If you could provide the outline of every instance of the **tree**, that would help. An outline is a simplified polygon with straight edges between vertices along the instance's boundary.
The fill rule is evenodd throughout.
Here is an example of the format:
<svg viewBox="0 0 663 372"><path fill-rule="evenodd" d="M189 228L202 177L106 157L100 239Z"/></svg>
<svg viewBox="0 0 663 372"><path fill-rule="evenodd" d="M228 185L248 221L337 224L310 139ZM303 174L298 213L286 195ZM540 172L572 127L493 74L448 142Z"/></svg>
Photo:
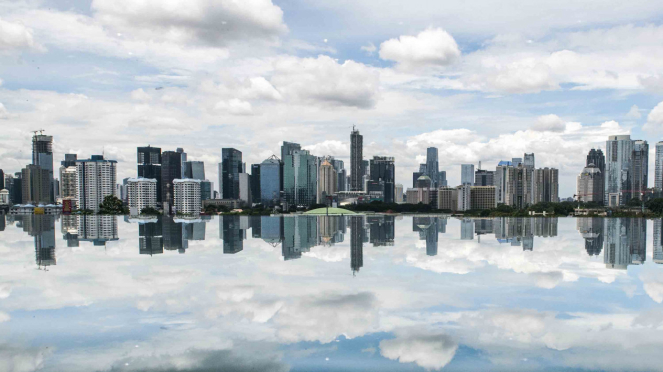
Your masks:
<svg viewBox="0 0 663 372"><path fill-rule="evenodd" d="M143 208L140 213L142 215L161 215L161 211L160 213L157 209L150 207L145 207L147 208Z"/></svg>
<svg viewBox="0 0 663 372"><path fill-rule="evenodd" d="M104 199L100 206L99 214L108 214L113 215L122 214L126 214L130 211L124 205L122 201L113 195L107 195Z"/></svg>
<svg viewBox="0 0 663 372"><path fill-rule="evenodd" d="M633 198L629 200L627 204L628 207L640 207L642 204L640 199L636 198Z"/></svg>
<svg viewBox="0 0 663 372"><path fill-rule="evenodd" d="M646 203L646 207L654 213L659 214L663 214L663 198L657 198L651 200Z"/></svg>

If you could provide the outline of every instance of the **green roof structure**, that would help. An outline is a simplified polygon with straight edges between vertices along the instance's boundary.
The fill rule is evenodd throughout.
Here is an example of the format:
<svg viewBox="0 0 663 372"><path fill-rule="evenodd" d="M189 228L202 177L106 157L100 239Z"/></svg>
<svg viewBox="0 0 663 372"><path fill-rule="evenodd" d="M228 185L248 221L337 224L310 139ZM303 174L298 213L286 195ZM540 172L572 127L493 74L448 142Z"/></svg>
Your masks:
<svg viewBox="0 0 663 372"><path fill-rule="evenodd" d="M340 208L319 208L303 213L306 215L355 215L358 214L352 211Z"/></svg>

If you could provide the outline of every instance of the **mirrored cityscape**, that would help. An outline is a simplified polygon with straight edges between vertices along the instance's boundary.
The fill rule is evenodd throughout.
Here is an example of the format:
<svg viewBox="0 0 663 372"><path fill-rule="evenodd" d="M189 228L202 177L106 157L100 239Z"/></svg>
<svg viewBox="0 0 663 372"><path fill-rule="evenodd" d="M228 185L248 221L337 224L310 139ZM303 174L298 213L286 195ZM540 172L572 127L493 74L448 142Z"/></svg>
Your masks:
<svg viewBox="0 0 663 372"><path fill-rule="evenodd" d="M663 341L660 305L663 301L662 221L630 218L463 218L369 214L348 216L255 216L231 215L191 218L78 215L0 215L0 268L0 371L80 371L101 370L159 371L264 370L268 371L347 370L663 370L655 358Z"/></svg>

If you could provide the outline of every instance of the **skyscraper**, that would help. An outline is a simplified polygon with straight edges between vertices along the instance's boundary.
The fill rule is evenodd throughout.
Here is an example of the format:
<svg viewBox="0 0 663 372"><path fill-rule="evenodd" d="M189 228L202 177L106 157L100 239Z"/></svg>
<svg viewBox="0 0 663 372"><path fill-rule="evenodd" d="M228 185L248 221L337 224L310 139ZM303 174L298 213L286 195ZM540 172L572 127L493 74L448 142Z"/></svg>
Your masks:
<svg viewBox="0 0 663 372"><path fill-rule="evenodd" d="M635 140L633 146L633 175L632 198L637 198L642 200L648 186L648 161L649 147L647 141Z"/></svg>
<svg viewBox="0 0 663 372"><path fill-rule="evenodd" d="M395 197L395 166L393 157L379 156L375 156L370 161L370 179L367 192L378 192L381 194L382 198L385 203L394 203Z"/></svg>
<svg viewBox="0 0 663 372"><path fill-rule="evenodd" d="M603 175L597 166L591 163L585 167L577 179L577 190L576 194L579 201L586 202L597 202L603 205L604 199L603 201L604 180Z"/></svg>
<svg viewBox="0 0 663 372"><path fill-rule="evenodd" d="M260 164L251 164L251 196L253 203L261 203L260 180Z"/></svg>
<svg viewBox="0 0 663 372"><path fill-rule="evenodd" d="M656 144L655 163L655 190L659 193L663 191L663 141L661 141Z"/></svg>
<svg viewBox="0 0 663 372"><path fill-rule="evenodd" d="M591 149L587 156L586 165L594 164L600 171L603 175L605 172L605 164L606 160L603 151L600 149Z"/></svg>
<svg viewBox="0 0 663 372"><path fill-rule="evenodd" d="M183 169L184 169L184 178L189 178L199 180L206 180L205 173L204 162L200 161L185 161Z"/></svg>
<svg viewBox="0 0 663 372"><path fill-rule="evenodd" d="M554 168L549 168L535 169L526 166L524 168L533 169L532 188L532 203L534 204L542 202L549 202L556 203L559 201L558 192L559 187L558 182L558 170Z"/></svg>
<svg viewBox="0 0 663 372"><path fill-rule="evenodd" d="M350 231L351 237L350 241L351 253L351 267L353 274L359 271L362 266L363 268L363 257L364 223L364 216L350 216Z"/></svg>
<svg viewBox="0 0 663 372"><path fill-rule="evenodd" d="M523 209L532 203L533 169L524 166L521 161L517 167L512 166L508 166L506 170L506 188L504 198L504 204L512 206L521 209Z"/></svg>
<svg viewBox="0 0 663 372"><path fill-rule="evenodd" d="M222 148L222 163L220 177L220 187L222 190L222 199L239 199L239 174L243 173L242 154L240 151L233 148Z"/></svg>
<svg viewBox="0 0 663 372"><path fill-rule="evenodd" d="M60 173L60 195L63 200L69 200L74 204L73 207L76 207L76 203L78 199L77 193L78 191L78 178L76 162L77 158L77 154L65 154L65 160L61 162Z"/></svg>
<svg viewBox="0 0 663 372"><path fill-rule="evenodd" d="M31 164L26 166L22 171L22 203L35 205L42 204L46 204L50 203L51 193L51 177L50 172L46 169L41 168L41 166Z"/></svg>
<svg viewBox="0 0 663 372"><path fill-rule="evenodd" d="M323 159L319 167L319 173L317 199L317 204L328 204L327 197L333 196L337 191L337 187L338 179L336 171L333 165L326 159Z"/></svg>
<svg viewBox="0 0 663 372"><path fill-rule="evenodd" d="M435 188L439 187L439 172L438 153L438 149L434 147L427 148L426 163L426 170L428 175L432 181Z"/></svg>
<svg viewBox="0 0 663 372"><path fill-rule="evenodd" d="M276 156L272 156L264 161L260 164L260 193L259 198L261 203L266 206L274 206L279 204L281 186L280 185L282 178L281 174L282 168L281 161Z"/></svg>
<svg viewBox="0 0 663 372"><path fill-rule="evenodd" d="M188 169L188 165L190 165L186 162L188 161L188 157L186 152L184 152L183 148L178 148L177 147L176 152L180 154L181 158L181 174L179 178L186 178L186 175L190 173Z"/></svg>
<svg viewBox="0 0 663 372"><path fill-rule="evenodd" d="M297 150L301 150L301 145L297 143L284 141L281 147L281 155L280 162L281 160L280 183L279 190L282 191L284 190L283 177L284 173L283 172L283 168L285 156L290 155Z"/></svg>
<svg viewBox="0 0 663 372"><path fill-rule="evenodd" d="M316 202L317 192L317 158L313 156L306 150L296 150L290 155L286 155L284 162L283 174L284 184L284 192L287 203L292 206L310 206Z"/></svg>
<svg viewBox="0 0 663 372"><path fill-rule="evenodd" d="M523 163L525 167L528 167L534 169L535 167L535 158L534 153L530 153L530 154L525 153L524 155L524 159Z"/></svg>
<svg viewBox="0 0 663 372"><path fill-rule="evenodd" d="M362 171L363 155L363 136L353 127L350 140L351 142L351 151L350 158L351 174L350 191L363 191L363 175Z"/></svg>
<svg viewBox="0 0 663 372"><path fill-rule="evenodd" d="M472 186L474 183L474 165L472 164L461 164L461 184L464 185L468 185Z"/></svg>
<svg viewBox="0 0 663 372"><path fill-rule="evenodd" d="M47 200L50 204L55 201L55 189L53 171L53 152L52 150L53 136L39 135L35 133L32 144L32 157L33 161L32 164L39 166L43 169L48 171L49 183L49 196Z"/></svg>
<svg viewBox="0 0 663 372"><path fill-rule="evenodd" d="M626 204L632 198L633 172L632 166L634 141L632 141L629 135L609 136L606 145L606 160L605 185L605 190L604 197L608 206L618 206Z"/></svg>
<svg viewBox="0 0 663 372"><path fill-rule="evenodd" d="M116 196L117 172L117 162L114 160L107 160L101 155L92 155L90 159L82 160L77 160L78 188L78 199L77 203L79 209L87 209L98 213L100 204L103 202L105 197L111 195Z"/></svg>
<svg viewBox="0 0 663 372"><path fill-rule="evenodd" d="M438 174L438 187L448 187L446 175L446 171L439 171Z"/></svg>
<svg viewBox="0 0 663 372"><path fill-rule="evenodd" d="M479 169L475 172L474 186L494 186L494 171L491 171Z"/></svg>
<svg viewBox="0 0 663 372"><path fill-rule="evenodd" d="M172 151L164 151L161 155L162 160L161 169L161 189L163 209L166 213L171 213L171 209L174 205L174 193L173 180L181 178L182 168L182 154Z"/></svg>
<svg viewBox="0 0 663 372"><path fill-rule="evenodd" d="M593 179L592 190L591 192L593 195L590 200L586 200L586 195L583 199L583 201L591 201L603 204L605 201L605 180L606 176L605 171L606 169L604 152L600 149L591 149L587 156L586 165L585 169L594 175L590 177ZM582 178L584 173L585 175L583 179L589 179L584 169L580 176ZM580 179L579 177L578 189L580 190ZM590 192L588 189L582 192ZM593 165L597 170L592 169ZM583 183L583 187L588 186ZM579 191L577 195L581 195ZM600 179L596 178L600 177Z"/></svg>
<svg viewBox="0 0 663 372"><path fill-rule="evenodd" d="M139 178L153 179L157 180L157 203L160 204L163 202L162 189L162 159L161 148L148 146L146 147L137 147L137 174Z"/></svg>

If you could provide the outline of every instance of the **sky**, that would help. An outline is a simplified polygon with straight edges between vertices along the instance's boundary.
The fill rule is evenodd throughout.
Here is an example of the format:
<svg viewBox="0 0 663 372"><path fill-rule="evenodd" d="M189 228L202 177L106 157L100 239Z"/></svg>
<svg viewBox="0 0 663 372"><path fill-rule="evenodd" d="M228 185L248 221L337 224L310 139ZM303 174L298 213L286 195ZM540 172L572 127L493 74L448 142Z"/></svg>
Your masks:
<svg viewBox="0 0 663 372"><path fill-rule="evenodd" d="M413 227L430 228L421 224L425 218L396 217L393 245L362 244L363 267L352 275L350 229L346 229L343 241L333 245L318 245L303 253L301 258L283 261L281 244L274 246L255 236L257 225L246 231L242 252L224 255L222 237L223 216L205 223L205 240L190 240L185 254L167 250L152 256L139 253L139 223L112 216L104 221L116 220L118 239L99 247L86 240L71 248L63 238L62 219L54 223L56 265L38 271L35 262L35 233L29 228L49 228L48 224L32 222L27 218L11 223L0 234L0 371L279 371L358 370L543 371L661 371L663 271L651 258L655 240L660 242L660 221L645 221L646 259L642 265L630 265L626 271L607 268L603 257L606 251L589 257L582 234L578 232L582 219L549 219L556 227L550 237L535 236L531 252L508 242L500 243L493 233L462 240L463 220L448 218L438 233L438 255L427 256L426 242ZM603 219L606 247L610 244L609 225L623 231L614 242L628 253L635 229L626 229L629 219ZM264 235L275 218L263 216L260 230ZM248 217L242 215L239 226L249 226ZM328 220L317 226L336 227ZM285 229L285 234L306 231Z"/></svg>
<svg viewBox="0 0 663 372"><path fill-rule="evenodd" d="M349 134L354 124L364 137L364 156L388 155L396 158L396 182L408 187L429 146L439 147L440 170L446 171L450 186L460 183L460 164L482 162L483 168L492 170L500 160L535 153L537 167L557 167L560 171L560 197L572 196L587 153L593 147L604 147L608 135L625 134L650 142L650 186L653 186L654 149L663 129L663 3L652 1L506 1L472 0L463 2L347 0L328 2L297 0L141 0L17 0L0 4L0 169L14 173L30 162L30 131L42 129L54 138L55 162L62 160L65 153L77 153L81 159L100 153L118 161L118 179L136 176L136 147L151 144L165 151L183 147L191 160L205 161L207 178L217 184L217 167L223 146L240 150L247 165L260 162L279 151L282 141L297 142L317 156L332 155L349 163Z"/></svg>

